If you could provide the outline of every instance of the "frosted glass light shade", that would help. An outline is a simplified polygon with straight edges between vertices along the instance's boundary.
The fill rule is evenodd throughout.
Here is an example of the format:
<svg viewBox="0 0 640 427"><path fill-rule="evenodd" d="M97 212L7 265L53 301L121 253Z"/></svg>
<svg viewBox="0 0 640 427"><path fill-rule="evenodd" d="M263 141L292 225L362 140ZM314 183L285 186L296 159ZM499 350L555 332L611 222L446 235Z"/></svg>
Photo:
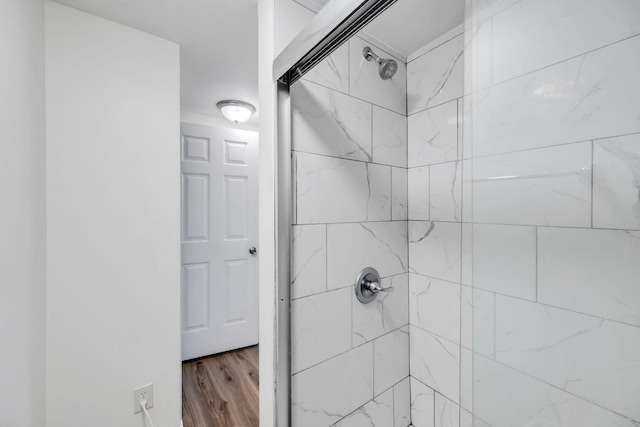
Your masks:
<svg viewBox="0 0 640 427"><path fill-rule="evenodd" d="M238 123L244 122L250 118L255 111L255 107L248 103L242 101L232 100L226 100L218 102L217 106L225 117L229 120L233 122Z"/></svg>

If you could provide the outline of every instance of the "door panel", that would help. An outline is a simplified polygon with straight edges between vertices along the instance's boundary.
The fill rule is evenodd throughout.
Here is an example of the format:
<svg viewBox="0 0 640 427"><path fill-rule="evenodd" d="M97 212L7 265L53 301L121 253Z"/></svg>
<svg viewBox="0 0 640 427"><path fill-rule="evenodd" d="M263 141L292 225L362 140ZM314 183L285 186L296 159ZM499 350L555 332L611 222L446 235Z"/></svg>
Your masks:
<svg viewBox="0 0 640 427"><path fill-rule="evenodd" d="M258 258L249 254L249 248L257 245L257 179L258 143L257 132L243 131L219 127L183 124L181 147L182 191L182 255L183 361L258 343Z"/></svg>
<svg viewBox="0 0 640 427"><path fill-rule="evenodd" d="M183 241L209 241L210 208L209 197L209 176L202 174L193 174L183 173L182 187L183 201L182 221L183 225Z"/></svg>
<svg viewBox="0 0 640 427"><path fill-rule="evenodd" d="M184 288L183 299L184 331L191 331L209 328L209 306L208 302L209 286L209 263L183 264L183 279Z"/></svg>

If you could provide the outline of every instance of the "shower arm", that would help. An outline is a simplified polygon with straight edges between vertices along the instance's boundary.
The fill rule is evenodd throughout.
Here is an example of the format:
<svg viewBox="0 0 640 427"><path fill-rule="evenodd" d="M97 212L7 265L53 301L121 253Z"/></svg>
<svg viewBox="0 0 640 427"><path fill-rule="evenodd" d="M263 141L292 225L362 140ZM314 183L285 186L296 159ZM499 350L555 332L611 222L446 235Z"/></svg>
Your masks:
<svg viewBox="0 0 640 427"><path fill-rule="evenodd" d="M371 48L367 46L363 50L363 55L367 61L375 60L377 63L381 63L381 58L376 54L373 52Z"/></svg>

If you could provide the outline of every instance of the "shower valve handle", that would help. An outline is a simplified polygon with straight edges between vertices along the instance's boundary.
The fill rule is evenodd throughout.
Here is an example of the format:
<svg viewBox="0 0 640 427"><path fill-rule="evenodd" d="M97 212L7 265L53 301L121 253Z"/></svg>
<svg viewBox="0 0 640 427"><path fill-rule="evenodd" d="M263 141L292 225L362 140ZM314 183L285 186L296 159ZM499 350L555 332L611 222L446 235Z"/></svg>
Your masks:
<svg viewBox="0 0 640 427"><path fill-rule="evenodd" d="M395 288L391 287L383 288L377 283L379 282L367 281L365 283L366 290L367 289L370 291L375 293L380 292L393 292Z"/></svg>

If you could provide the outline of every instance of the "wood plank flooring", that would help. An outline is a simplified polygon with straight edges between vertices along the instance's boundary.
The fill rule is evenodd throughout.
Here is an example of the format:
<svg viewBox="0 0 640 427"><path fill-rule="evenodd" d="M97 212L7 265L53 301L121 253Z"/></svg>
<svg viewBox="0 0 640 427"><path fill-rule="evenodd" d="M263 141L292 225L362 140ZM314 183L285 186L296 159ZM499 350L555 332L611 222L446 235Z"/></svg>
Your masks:
<svg viewBox="0 0 640 427"><path fill-rule="evenodd" d="M258 378L258 345L242 349L185 362L182 367L183 419L184 427L259 427Z"/></svg>

